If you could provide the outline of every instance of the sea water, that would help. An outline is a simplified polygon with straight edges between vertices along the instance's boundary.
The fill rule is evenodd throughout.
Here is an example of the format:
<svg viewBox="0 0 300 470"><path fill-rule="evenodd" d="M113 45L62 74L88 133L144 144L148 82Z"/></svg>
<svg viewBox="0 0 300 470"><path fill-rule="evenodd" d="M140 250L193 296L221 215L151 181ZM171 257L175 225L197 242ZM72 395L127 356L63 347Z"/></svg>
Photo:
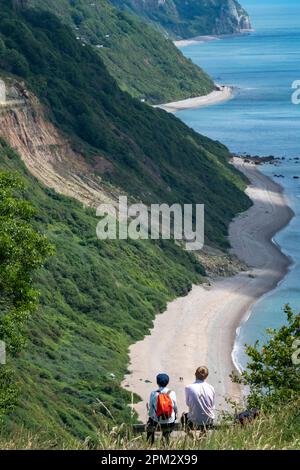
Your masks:
<svg viewBox="0 0 300 470"><path fill-rule="evenodd" d="M209 73L217 83L235 86L234 98L230 101L214 106L179 112L178 116L190 126L201 133L226 144L232 152L256 155L273 155L284 159L279 168L269 165L262 166L262 171L283 185L290 204L296 215L288 227L275 236L274 242L278 243L284 252L292 258L293 263L288 274L276 289L266 295L255 304L238 331L234 352L234 360L240 366L245 367L247 360L244 350L245 343L252 344L258 339L263 343L266 339L266 328L278 328L287 321L282 307L288 302L296 312L300 310L300 180L293 178L300 175L300 163L293 158L300 157L300 105L292 104L292 85L295 80L300 80L300 0L240 0L250 14L255 31L249 35L228 38L189 46L182 48L182 52ZM273 174L282 174L284 178L277 179Z"/></svg>

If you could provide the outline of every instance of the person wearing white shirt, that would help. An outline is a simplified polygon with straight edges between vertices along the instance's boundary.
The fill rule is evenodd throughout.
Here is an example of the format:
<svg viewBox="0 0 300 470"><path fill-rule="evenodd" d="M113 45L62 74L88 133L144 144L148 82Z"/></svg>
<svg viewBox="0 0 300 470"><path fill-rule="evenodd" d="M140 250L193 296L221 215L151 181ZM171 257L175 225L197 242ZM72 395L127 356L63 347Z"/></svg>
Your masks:
<svg viewBox="0 0 300 470"><path fill-rule="evenodd" d="M210 373L205 365L197 368L195 375L197 380L185 388L186 404L189 410L183 417L183 424L189 428L197 428L201 427L205 428L212 427L215 417L214 411L215 407L215 391L213 387L205 381Z"/></svg>

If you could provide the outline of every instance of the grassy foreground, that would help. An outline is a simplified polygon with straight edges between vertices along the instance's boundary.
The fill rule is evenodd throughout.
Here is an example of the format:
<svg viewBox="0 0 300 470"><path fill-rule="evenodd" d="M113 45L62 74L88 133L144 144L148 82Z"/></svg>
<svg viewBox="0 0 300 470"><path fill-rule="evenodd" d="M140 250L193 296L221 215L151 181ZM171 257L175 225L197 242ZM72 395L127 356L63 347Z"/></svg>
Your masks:
<svg viewBox="0 0 300 470"><path fill-rule="evenodd" d="M300 416L299 411L300 401L287 405L268 414L262 414L254 423L244 426L229 424L217 430L209 432L207 436L196 436L192 437L180 436L173 436L169 446L169 450L298 450L300 446ZM145 449L149 448L144 436L131 437L124 428L116 428L109 432L100 434L92 447L88 438L83 442L73 439L63 442L58 439L49 440L41 434L39 436L28 433L21 430L9 438L0 437L0 448L6 450L13 450L24 449L28 450L47 449L63 449L86 450L90 449L105 450L117 449L122 450ZM154 449L164 449L163 445L158 439Z"/></svg>

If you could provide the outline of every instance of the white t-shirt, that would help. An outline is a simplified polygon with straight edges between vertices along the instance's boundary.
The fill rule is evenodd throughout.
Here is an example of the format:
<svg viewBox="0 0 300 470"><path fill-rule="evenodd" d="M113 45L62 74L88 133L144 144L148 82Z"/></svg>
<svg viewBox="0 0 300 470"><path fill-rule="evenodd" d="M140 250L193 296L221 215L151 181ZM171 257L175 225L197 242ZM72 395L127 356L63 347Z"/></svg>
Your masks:
<svg viewBox="0 0 300 470"><path fill-rule="evenodd" d="M185 388L186 398L186 403L189 409L188 416L189 420L196 424L206 424L215 418L214 410L215 408L215 392L213 387L204 381L197 380Z"/></svg>

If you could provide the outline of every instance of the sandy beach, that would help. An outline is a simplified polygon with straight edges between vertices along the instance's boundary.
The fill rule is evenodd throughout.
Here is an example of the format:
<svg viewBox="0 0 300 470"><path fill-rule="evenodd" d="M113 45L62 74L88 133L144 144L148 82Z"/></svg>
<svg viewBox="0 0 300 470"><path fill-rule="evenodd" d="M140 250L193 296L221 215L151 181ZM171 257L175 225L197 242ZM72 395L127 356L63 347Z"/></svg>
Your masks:
<svg viewBox="0 0 300 470"><path fill-rule="evenodd" d="M174 45L177 47L184 47L205 42L221 39L217 36L212 36L206 35L208 36L199 36L188 39L177 40L173 41Z"/></svg>
<svg viewBox="0 0 300 470"><path fill-rule="evenodd" d="M193 37L188 39L184 39L178 40L173 41L174 45L179 48L188 46L205 42L213 41L223 39L242 36L245 35L249 34L255 30L253 29L245 29L243 32L230 34L222 35L205 35Z"/></svg>
<svg viewBox="0 0 300 470"><path fill-rule="evenodd" d="M193 109L216 104L227 101L233 97L233 88L228 86L219 86L220 88L219 90L215 90L207 95L191 98L183 100L154 106L155 108L159 108L171 113L175 113L187 109Z"/></svg>
<svg viewBox="0 0 300 470"><path fill-rule="evenodd" d="M249 266L249 270L233 277L212 280L210 285L193 286L192 291L185 297L177 299L169 304L165 312L157 316L151 334L130 348L130 374L125 377L123 386L141 396L142 401L134 406L141 420L146 421L146 405L150 393L155 387L156 373L164 371L170 375L171 379L170 387L177 392L180 413L186 410L184 398L184 385L193 381L195 368L202 364L206 364L210 370L209 382L215 387L217 395L217 410L221 411L228 408L224 398L241 399L242 394L239 386L232 384L229 375L234 368L232 360L232 351L237 328L255 301L268 291L272 290L285 275L289 269L290 261L272 241L273 236L290 222L293 215L280 186L264 175L253 165L244 163L239 159L235 159L233 164L247 175L251 183L246 192L253 201L253 206L246 212L235 218L230 227L230 240L233 252ZM179 377L184 377L184 383L180 382Z"/></svg>

